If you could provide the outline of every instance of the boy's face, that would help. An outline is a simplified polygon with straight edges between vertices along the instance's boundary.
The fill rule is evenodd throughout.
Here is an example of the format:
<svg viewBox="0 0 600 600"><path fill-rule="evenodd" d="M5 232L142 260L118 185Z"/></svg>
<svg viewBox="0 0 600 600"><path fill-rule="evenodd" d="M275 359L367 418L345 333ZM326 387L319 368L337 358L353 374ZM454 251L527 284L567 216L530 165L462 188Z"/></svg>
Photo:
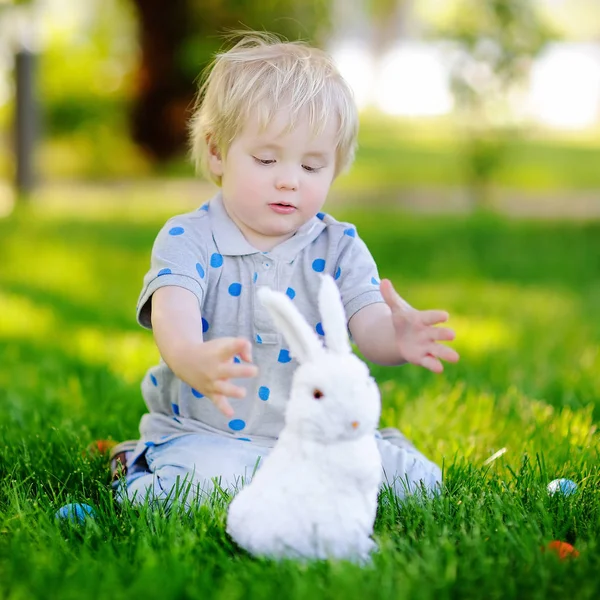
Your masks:
<svg viewBox="0 0 600 600"><path fill-rule="evenodd" d="M238 226L248 241L259 250L266 251L289 238L321 209L326 199L335 171L337 121L332 117L322 132L316 136L312 134L307 117L299 118L296 129L286 133L287 114L281 110L265 130L259 129L257 120L251 119L242 131L232 142L226 156L222 157L215 148L210 148L210 168L215 175L221 176L223 201L229 215Z"/></svg>

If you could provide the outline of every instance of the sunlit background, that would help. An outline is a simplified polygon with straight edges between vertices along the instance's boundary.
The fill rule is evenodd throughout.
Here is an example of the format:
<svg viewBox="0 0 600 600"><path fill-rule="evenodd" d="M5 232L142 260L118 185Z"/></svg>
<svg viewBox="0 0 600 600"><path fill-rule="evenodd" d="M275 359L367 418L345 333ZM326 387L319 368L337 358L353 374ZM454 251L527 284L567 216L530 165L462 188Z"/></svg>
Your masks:
<svg viewBox="0 0 600 600"><path fill-rule="evenodd" d="M143 514L131 523L113 508L108 460L91 462L86 449L95 440L135 440L146 408L139 388L147 370L160 359L152 334L136 323L135 307L157 233L172 215L197 208L215 193L214 186L196 175L187 156L187 125L200 73L224 42L224 33L244 26L307 40L330 51L353 89L361 112L359 147L353 169L336 180L323 210L353 224L372 253L379 271L413 307L447 309L461 360L435 375L415 365L369 367L382 392L381 427L395 426L443 468L448 490L438 513L421 506L381 520L383 573L364 570L372 587L355 586L345 573L325 584L349 597L470 597L463 589L495 590L500 583L550 598L572 591L575 572L579 597L597 598L600 462L600 147L600 0L0 0L0 577L16 597L45 597L50 581L57 597L85 597L82 588L149 597L206 596L205 590L220 590L222 597L266 597L264 582L297 597L318 597L326 587L307 570L258 570L225 546L221 525L202 528L204 547L184 520L184 534L159 536ZM65 538L51 517L62 504L88 501L101 515L91 536ZM543 543L572 531L582 558L572 569L551 570L533 557ZM581 490L572 499L548 497L545 486L559 476L574 480ZM175 566L186 588L165 589L162 565ZM386 584L386 570L394 573L399 588ZM184 538L196 547L180 558ZM205 568L213 559L218 576Z"/></svg>
<svg viewBox="0 0 600 600"><path fill-rule="evenodd" d="M386 114L413 117L423 117L450 114L454 108L450 86L452 42L441 36L432 37L430 30L443 28L461 2L450 0L397 1L405 7L396 18L396 34L381 54L373 51L366 0L347 2L331 0L336 5L334 36L323 36L326 47L333 53L344 75L352 85L361 108L375 107ZM0 105L5 113L14 95L12 78L13 52L21 45L41 53L62 54L65 61L62 66L68 70L70 61L75 66L86 55L88 67L95 70L96 85L90 91L105 96L120 92L127 93L126 80L135 68L137 54L135 17L126 2L90 0L82 3L71 0L38 0L8 12L9 1L3 0L0 4L6 7L1 21L0 72ZM597 125L600 119L600 6L597 0L535 0L541 17L552 30L553 36L532 61L522 106L514 107L532 121L551 128L583 129ZM54 95L62 77L44 78L47 92Z"/></svg>
<svg viewBox="0 0 600 600"><path fill-rule="evenodd" d="M156 15L135 0L33 0L22 2L0 0L0 177L3 202L14 201L17 160L15 156L16 55L25 52L33 57L30 76L35 99L31 114L33 147L31 160L36 192L44 194L44 184L152 177L186 178L194 175L185 153L185 124L197 76L229 29L244 26L277 31L291 38L306 38L330 51L352 87L363 116L361 145L355 170L338 184L338 189L371 189L474 188L481 197L487 189L518 189L543 193L600 188L600 3L596 0L352 0L314 0L298 8L291 2L279 0L263 8L214 1L209 8L195 0L179 1L164 7L179 37L170 40L153 30ZM432 152L415 168L415 155Z"/></svg>
<svg viewBox="0 0 600 600"><path fill-rule="evenodd" d="M448 115L455 109L450 82L453 62L457 59L458 50L450 39L433 39L424 33L431 27L442 29L460 3L424 0L420 2L404 3L407 7L397 20L396 34L389 48L379 55L374 54L363 36L357 35L334 42L330 46L344 74L353 87L361 108L374 107L387 114L409 117ZM513 103L514 116L550 129L583 130L598 126L600 115L600 3L593 0L535 0L541 18L553 34L528 66L529 73L521 83L521 95ZM473 61L470 67L473 78L493 78L493 72L486 70L483 62ZM348 14L342 6L340 13L341 17ZM348 30L340 21L340 31Z"/></svg>

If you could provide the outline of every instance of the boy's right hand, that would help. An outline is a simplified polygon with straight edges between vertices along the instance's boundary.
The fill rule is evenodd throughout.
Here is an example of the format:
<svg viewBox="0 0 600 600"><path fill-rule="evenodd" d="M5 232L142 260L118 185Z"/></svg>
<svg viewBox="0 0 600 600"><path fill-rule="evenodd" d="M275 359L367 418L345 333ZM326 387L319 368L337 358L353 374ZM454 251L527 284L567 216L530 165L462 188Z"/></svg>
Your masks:
<svg viewBox="0 0 600 600"><path fill-rule="evenodd" d="M198 362L193 379L193 388L210 399L223 414L228 417L233 416L234 412L227 398L244 398L247 390L231 383L229 379L255 377L258 373L258 368L252 364L236 363L234 359L238 354L245 363L252 363L251 346L250 341L244 338L227 337L214 339L200 344L198 348Z"/></svg>
<svg viewBox="0 0 600 600"><path fill-rule="evenodd" d="M151 321L155 340L161 356L176 375L197 391L208 397L222 413L228 417L233 416L233 410L226 397L241 398L245 397L245 390L231 383L230 378L256 377L258 370L255 365L234 362L237 354L247 363L251 363L251 342L244 338L220 338L204 341L202 336L203 326L197 298L193 293L186 289L173 285L167 285L156 290L152 297Z"/></svg>

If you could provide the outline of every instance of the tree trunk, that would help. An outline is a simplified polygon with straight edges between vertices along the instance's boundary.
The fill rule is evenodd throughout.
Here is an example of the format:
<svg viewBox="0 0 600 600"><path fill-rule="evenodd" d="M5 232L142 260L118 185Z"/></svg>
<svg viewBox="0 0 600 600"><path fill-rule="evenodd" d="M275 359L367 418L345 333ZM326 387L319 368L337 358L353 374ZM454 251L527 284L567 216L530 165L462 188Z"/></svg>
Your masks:
<svg viewBox="0 0 600 600"><path fill-rule="evenodd" d="M170 0L165 8L165 0L132 0L138 11L139 37L141 56L137 81L137 94L132 108L131 119L132 138L153 160L164 161L180 153L187 146L187 122L195 91L194 84L182 71L178 63L178 55L180 47L188 32L190 20L187 0Z"/></svg>

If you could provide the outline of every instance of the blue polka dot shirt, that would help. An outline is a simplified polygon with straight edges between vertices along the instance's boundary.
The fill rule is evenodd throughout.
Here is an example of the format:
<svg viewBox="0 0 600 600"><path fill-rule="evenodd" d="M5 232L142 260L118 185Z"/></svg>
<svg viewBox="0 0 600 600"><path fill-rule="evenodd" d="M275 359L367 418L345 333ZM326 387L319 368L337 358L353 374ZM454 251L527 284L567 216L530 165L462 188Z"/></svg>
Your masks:
<svg viewBox="0 0 600 600"><path fill-rule="evenodd" d="M260 371L256 378L235 380L235 384L246 388L247 394L244 400L230 399L236 415L228 419L202 394L177 378L163 361L149 369L141 388L149 412L142 417L140 429L146 442L157 443L190 432L209 432L268 445L273 444L284 425L284 412L296 363L283 336L279 333L255 294L262 285L279 290L291 299L318 336L324 336L324 332L316 301L322 274L327 272L334 278L340 290L347 320L363 307L383 300L379 291L379 277L374 259L352 224L339 222L329 214L319 213L299 229L295 235L267 252L259 251L249 243L227 213L221 195L217 195L196 211L171 218L157 235L152 252L150 269L144 279L137 310L138 323L151 329L151 296L161 286L177 286L185 288L196 296L201 313L204 341L227 336L248 338L253 344L253 358Z"/></svg>

